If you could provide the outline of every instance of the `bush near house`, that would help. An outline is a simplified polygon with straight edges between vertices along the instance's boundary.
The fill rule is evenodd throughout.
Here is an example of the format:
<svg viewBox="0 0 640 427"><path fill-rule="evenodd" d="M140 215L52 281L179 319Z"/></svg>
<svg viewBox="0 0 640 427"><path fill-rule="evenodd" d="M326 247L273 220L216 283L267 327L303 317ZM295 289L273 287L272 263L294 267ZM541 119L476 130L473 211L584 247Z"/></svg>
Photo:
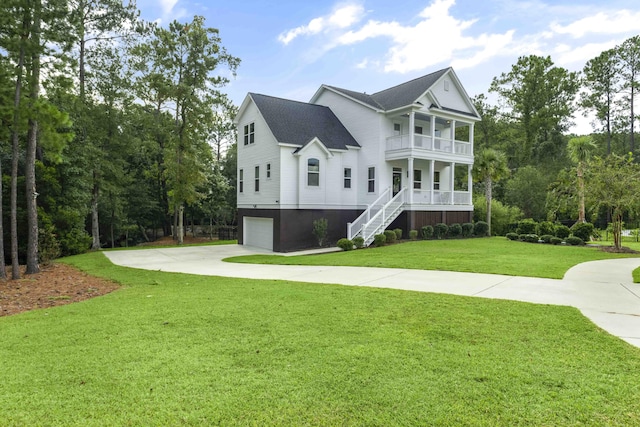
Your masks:
<svg viewBox="0 0 640 427"><path fill-rule="evenodd" d="M540 239L538 235L536 234L526 234L524 240L529 243L538 243Z"/></svg>
<svg viewBox="0 0 640 427"><path fill-rule="evenodd" d="M553 237L550 239L550 243L553 245L558 245L562 243L562 239L558 237Z"/></svg>
<svg viewBox="0 0 640 427"><path fill-rule="evenodd" d="M547 244L551 243L551 241L554 237L554 236L549 234L545 234L545 235L540 236L540 240Z"/></svg>
<svg viewBox="0 0 640 427"><path fill-rule="evenodd" d="M517 233L511 232L509 233L507 233L506 236L507 239L513 241L519 240L519 236Z"/></svg>
<svg viewBox="0 0 640 427"><path fill-rule="evenodd" d="M462 236L465 237L472 237L473 235L474 226L473 223L466 223L462 224Z"/></svg>
<svg viewBox="0 0 640 427"><path fill-rule="evenodd" d="M392 230L386 230L385 229L384 234L386 238L386 243L393 243L395 242L397 237L395 232Z"/></svg>
<svg viewBox="0 0 640 427"><path fill-rule="evenodd" d="M337 245L340 248L345 251L349 251L353 249L354 245L352 241L346 238L342 238L338 240Z"/></svg>
<svg viewBox="0 0 640 427"><path fill-rule="evenodd" d="M449 228L446 224L442 223L439 223L434 226L434 237L438 239L442 239L442 238L447 236L449 229Z"/></svg>
<svg viewBox="0 0 640 427"><path fill-rule="evenodd" d="M397 228L393 230L396 235L396 239L398 240L402 240L403 230L399 228Z"/></svg>
<svg viewBox="0 0 640 427"><path fill-rule="evenodd" d="M421 235L423 239L428 239L432 237L433 237L434 231L434 230L433 226L429 225L421 227Z"/></svg>
<svg viewBox="0 0 640 427"><path fill-rule="evenodd" d="M364 245L364 238L360 236L357 236L352 239L354 246L355 244L356 249L359 249L363 247Z"/></svg>
<svg viewBox="0 0 640 427"><path fill-rule="evenodd" d="M459 223L454 223L449 226L449 233L448 233L450 237L456 238L462 235L462 227Z"/></svg>
<svg viewBox="0 0 640 427"><path fill-rule="evenodd" d="M378 234L374 236L374 244L376 247L380 247L384 245L385 245L387 239L385 234Z"/></svg>
<svg viewBox="0 0 640 427"><path fill-rule="evenodd" d="M409 233L409 238L412 240L417 240L418 236L418 231L416 230L410 230Z"/></svg>

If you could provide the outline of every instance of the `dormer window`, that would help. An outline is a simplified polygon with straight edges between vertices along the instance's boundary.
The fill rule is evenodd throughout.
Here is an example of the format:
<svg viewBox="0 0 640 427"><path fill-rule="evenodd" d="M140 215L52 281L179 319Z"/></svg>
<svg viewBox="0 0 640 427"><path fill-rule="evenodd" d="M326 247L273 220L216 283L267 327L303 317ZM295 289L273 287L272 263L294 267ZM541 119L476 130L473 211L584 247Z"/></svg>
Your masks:
<svg viewBox="0 0 640 427"><path fill-rule="evenodd" d="M251 123L244 126L244 145L254 144L255 140L255 134L254 123Z"/></svg>

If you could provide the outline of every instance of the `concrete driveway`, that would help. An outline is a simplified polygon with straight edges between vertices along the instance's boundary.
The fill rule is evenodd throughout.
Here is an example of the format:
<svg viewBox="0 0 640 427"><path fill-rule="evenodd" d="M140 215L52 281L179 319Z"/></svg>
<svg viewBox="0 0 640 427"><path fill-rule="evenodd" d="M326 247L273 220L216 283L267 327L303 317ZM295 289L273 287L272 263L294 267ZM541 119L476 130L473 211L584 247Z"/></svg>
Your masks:
<svg viewBox="0 0 640 427"><path fill-rule="evenodd" d="M358 267L258 265L225 263L222 259L233 256L272 253L264 250L237 245L222 245L107 252L103 253L115 264L128 267L160 271L240 278L286 280L316 283L325 283L399 289L426 292L432 292L568 306L576 307L599 327L635 346L640 348L640 284L634 284L631 273L635 268L640 267L640 258L632 258L587 262L571 268L562 280L457 272Z"/></svg>

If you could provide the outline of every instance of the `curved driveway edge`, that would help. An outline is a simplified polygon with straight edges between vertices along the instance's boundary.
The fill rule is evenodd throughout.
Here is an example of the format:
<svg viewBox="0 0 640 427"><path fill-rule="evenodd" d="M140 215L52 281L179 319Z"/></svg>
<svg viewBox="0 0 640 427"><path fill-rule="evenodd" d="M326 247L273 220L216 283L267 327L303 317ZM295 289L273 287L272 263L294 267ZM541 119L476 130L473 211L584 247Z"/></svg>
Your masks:
<svg viewBox="0 0 640 427"><path fill-rule="evenodd" d="M635 346L640 348L640 284L634 284L631 273L635 268L640 267L640 258L629 258L588 262L572 267L562 280L459 272L360 267L268 265L225 263L222 259L233 256L256 254L271 254L271 252L239 245L223 245L102 252L116 265L150 270L240 278L284 280L399 289L426 292L432 292L576 307L587 317L601 328Z"/></svg>

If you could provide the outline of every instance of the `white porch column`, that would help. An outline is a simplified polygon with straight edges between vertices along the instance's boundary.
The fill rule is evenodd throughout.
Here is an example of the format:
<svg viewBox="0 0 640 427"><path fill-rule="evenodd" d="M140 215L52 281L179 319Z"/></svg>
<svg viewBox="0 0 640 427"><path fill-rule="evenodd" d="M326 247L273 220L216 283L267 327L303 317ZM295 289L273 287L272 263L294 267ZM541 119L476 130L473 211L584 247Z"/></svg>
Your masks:
<svg viewBox="0 0 640 427"><path fill-rule="evenodd" d="M451 137L451 152L454 153L455 153L455 136L456 122L455 120L451 120L451 129L450 133Z"/></svg>
<svg viewBox="0 0 640 427"><path fill-rule="evenodd" d="M451 161L450 166L450 185L451 195L450 204L453 205L455 201L454 202L455 196L454 198L455 178L455 163Z"/></svg>
<svg viewBox="0 0 640 427"><path fill-rule="evenodd" d="M472 165L468 165L468 190L469 198L468 203L471 204L473 203L472 186L473 183L472 178Z"/></svg>
<svg viewBox="0 0 640 427"><path fill-rule="evenodd" d="M406 198L408 204L413 204L414 189L413 185L414 179L414 158L410 156L408 159L408 183L407 188L408 194L408 198Z"/></svg>
<svg viewBox="0 0 640 427"><path fill-rule="evenodd" d="M474 154L474 127L475 123L473 122L470 123L469 133L470 151L470 155L473 156Z"/></svg>
<svg viewBox="0 0 640 427"><path fill-rule="evenodd" d="M434 184L435 160L431 160L430 163L430 177L429 181L430 185L430 199L429 203L434 205Z"/></svg>
<svg viewBox="0 0 640 427"><path fill-rule="evenodd" d="M409 114L409 147L407 148L413 149L415 140L414 142L415 135L414 137L415 127L415 113L416 112L412 111Z"/></svg>
<svg viewBox="0 0 640 427"><path fill-rule="evenodd" d="M433 115L431 115L430 129L431 129L430 133L431 139L431 145L430 149L432 150L435 149L435 116Z"/></svg>

